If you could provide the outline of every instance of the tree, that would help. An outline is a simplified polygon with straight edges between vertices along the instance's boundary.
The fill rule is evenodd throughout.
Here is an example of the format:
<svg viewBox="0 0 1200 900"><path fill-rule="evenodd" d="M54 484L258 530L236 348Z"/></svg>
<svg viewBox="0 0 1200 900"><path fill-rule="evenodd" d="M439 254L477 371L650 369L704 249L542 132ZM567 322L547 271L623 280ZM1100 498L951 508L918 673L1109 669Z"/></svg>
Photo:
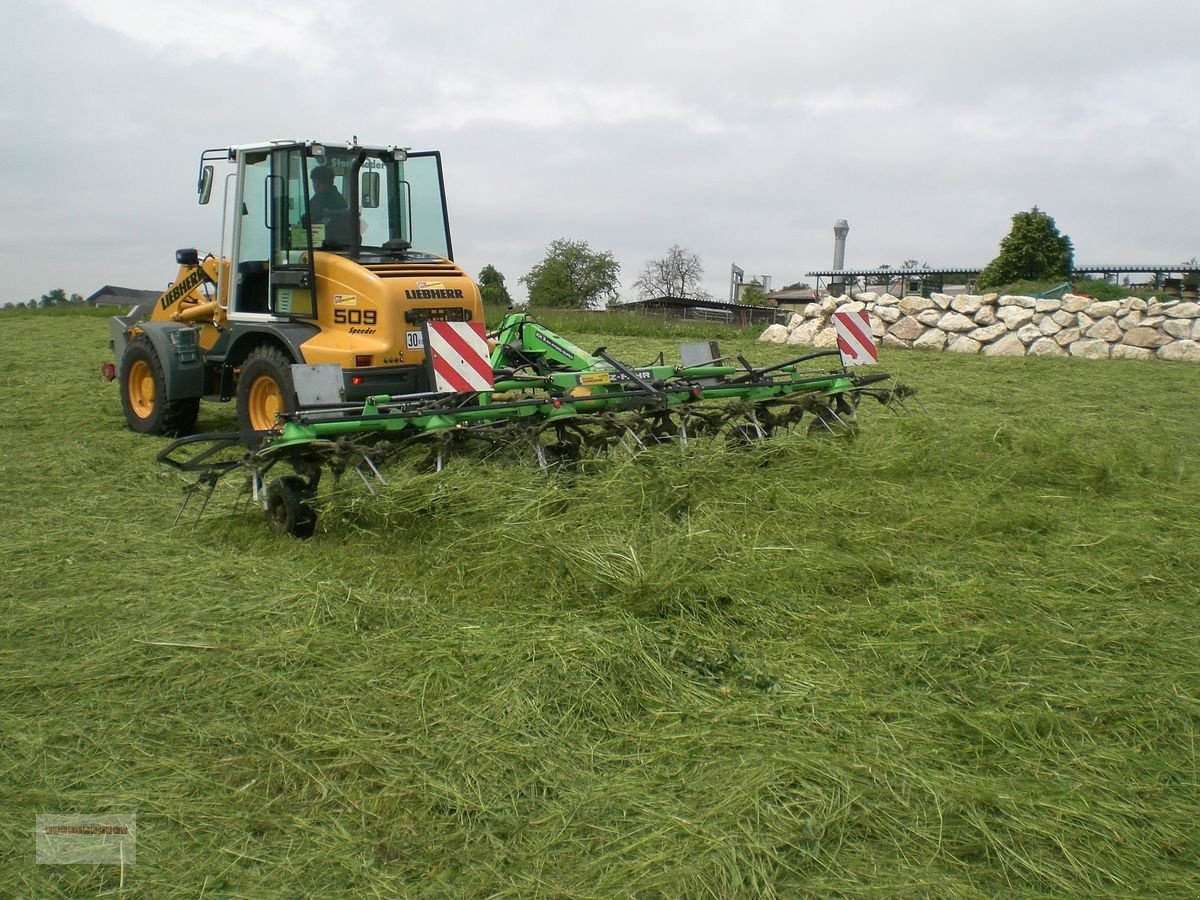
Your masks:
<svg viewBox="0 0 1200 900"><path fill-rule="evenodd" d="M756 306L769 306L772 302L766 295L761 284L758 280L754 280L742 287L738 295L738 300L741 304Z"/></svg>
<svg viewBox="0 0 1200 900"><path fill-rule="evenodd" d="M488 264L481 270L478 279L482 300L485 304L511 307L512 299L505 285L504 276L493 265Z"/></svg>
<svg viewBox="0 0 1200 900"><path fill-rule="evenodd" d="M597 308L618 295L619 283L618 275L620 266L609 252L592 251L586 241L575 241L563 238L555 240L548 246L545 258L519 280L528 287L530 307L559 307L588 309Z"/></svg>
<svg viewBox="0 0 1200 900"><path fill-rule="evenodd" d="M39 304L42 308L46 308L60 306L64 306L68 304L68 298L64 290L60 288L56 288L42 295Z"/></svg>
<svg viewBox="0 0 1200 900"><path fill-rule="evenodd" d="M1023 280L1039 281L1070 278L1073 268L1073 246L1069 237L1060 233L1053 218L1034 206L1030 211L1016 213L1012 218L1012 230L1001 242L999 255L989 263L976 281L979 288L997 287Z"/></svg>
<svg viewBox="0 0 1200 900"><path fill-rule="evenodd" d="M702 289L703 264L697 255L675 244L669 249L664 257L648 261L633 286L641 299L668 297L683 299L711 299L711 295Z"/></svg>

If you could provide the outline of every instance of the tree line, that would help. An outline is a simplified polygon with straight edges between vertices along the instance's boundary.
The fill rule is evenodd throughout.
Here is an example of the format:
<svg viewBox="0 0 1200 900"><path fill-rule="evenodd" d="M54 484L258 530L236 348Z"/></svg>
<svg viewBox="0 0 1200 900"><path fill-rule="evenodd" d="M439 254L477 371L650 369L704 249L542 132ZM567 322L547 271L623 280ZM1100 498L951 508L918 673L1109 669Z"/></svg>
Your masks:
<svg viewBox="0 0 1200 900"><path fill-rule="evenodd" d="M614 303L619 298L619 264L610 252L593 250L586 241L563 238L550 242L544 258L519 280L528 290L530 307L597 309ZM976 283L979 288L994 288L1024 280L1070 279L1073 271L1073 246L1069 237L1060 233L1053 218L1036 206L1013 216L1010 232L1001 242L998 254L982 272ZM663 297L697 300L715 299L702 287L703 264L697 255L675 243L664 255L647 261L632 285L640 299ZM489 264L480 274L479 282L485 303L511 304L511 298L504 284L504 276ZM770 302L757 280L743 286L737 300L745 304L766 305ZM789 287L809 287L799 284Z"/></svg>
<svg viewBox="0 0 1200 900"><path fill-rule="evenodd" d="M528 289L529 306L536 308L562 308L595 309L614 305L620 297L620 265L610 252L593 250L586 241L561 238L550 243L542 260L518 281ZM713 300L713 296L703 288L703 263L698 255L675 243L663 256L648 260L632 284L639 299L666 297L690 300ZM511 297L504 283L504 276L491 264L480 272L479 283L484 303L512 304ZM769 302L759 282L752 282L742 288L740 302L763 305Z"/></svg>
<svg viewBox="0 0 1200 900"><path fill-rule="evenodd" d="M83 297L77 293L66 294L62 288L56 288L44 294L38 299L31 299L10 304L10 308L17 309L42 309L62 307L82 307L88 305Z"/></svg>

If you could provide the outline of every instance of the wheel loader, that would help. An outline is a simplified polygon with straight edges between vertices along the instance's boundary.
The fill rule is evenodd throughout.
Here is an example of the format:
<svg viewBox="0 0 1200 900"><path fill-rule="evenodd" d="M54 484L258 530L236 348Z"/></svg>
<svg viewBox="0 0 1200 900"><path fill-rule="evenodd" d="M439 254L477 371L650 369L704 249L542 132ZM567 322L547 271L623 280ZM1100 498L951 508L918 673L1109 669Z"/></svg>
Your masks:
<svg viewBox="0 0 1200 900"><path fill-rule="evenodd" d="M439 152L357 144L357 140L345 144L287 140L203 150L197 184L200 204L218 198L224 211L219 253L201 258L196 249L177 250L178 275L146 317L133 314L111 320L110 334L124 415L134 432L180 436L193 431L201 399L235 402L241 432L267 432L296 407L292 365L338 365L341 401L353 402L377 395L419 394L429 389L421 326L428 321L483 322L479 288L454 262Z"/></svg>

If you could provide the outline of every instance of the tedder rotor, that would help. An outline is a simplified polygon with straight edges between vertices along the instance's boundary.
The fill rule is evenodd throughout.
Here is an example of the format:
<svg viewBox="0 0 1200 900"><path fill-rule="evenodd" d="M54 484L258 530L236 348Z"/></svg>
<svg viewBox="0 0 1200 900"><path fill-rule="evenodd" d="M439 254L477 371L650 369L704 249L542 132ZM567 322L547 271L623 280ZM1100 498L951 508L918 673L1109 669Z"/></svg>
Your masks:
<svg viewBox="0 0 1200 900"><path fill-rule="evenodd" d="M814 433L853 433L859 401L866 395L886 405L901 405L913 391L882 373L856 374L850 366L875 359L873 341L865 358L841 341L841 349L819 350L767 367L756 367L742 357L722 358L715 342L683 345L681 365L666 364L661 356L651 365L631 366L601 348L590 354L522 312L513 312L489 335L479 322L427 320L421 324L429 390L418 394L374 394L361 401L347 402L342 368L335 364L297 364L290 367L296 402L282 404L272 429L195 435L177 439L157 455L161 462L198 476L179 511L181 517L195 492L203 493L202 514L218 481L235 472L249 473L248 490L264 509L273 531L302 538L313 535L317 519L317 492L322 473L356 472L368 486L385 480L381 468L412 448L424 448L428 464L440 470L455 449L467 446L527 448L527 456L543 467L571 463L625 441L636 447L720 434L737 443L751 442L804 423Z"/></svg>

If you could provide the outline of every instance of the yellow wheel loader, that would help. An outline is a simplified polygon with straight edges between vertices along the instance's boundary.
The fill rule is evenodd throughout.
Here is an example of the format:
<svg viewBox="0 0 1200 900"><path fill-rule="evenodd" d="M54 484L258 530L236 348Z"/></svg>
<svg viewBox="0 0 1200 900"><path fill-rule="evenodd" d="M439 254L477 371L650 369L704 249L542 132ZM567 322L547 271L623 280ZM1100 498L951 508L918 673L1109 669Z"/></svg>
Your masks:
<svg viewBox="0 0 1200 900"><path fill-rule="evenodd" d="M337 364L341 369L340 401L354 402L378 395L418 395L431 390L425 358L423 323L435 321L484 322L480 294L474 283L454 262L439 152L279 140L203 151L197 187L202 205L218 196L223 214L219 251L201 258L196 249L177 250L178 276L145 317L135 313L111 320L110 331L125 418L133 431L184 436L193 430L201 400L235 400L241 432L268 432L296 410L292 365Z"/></svg>

